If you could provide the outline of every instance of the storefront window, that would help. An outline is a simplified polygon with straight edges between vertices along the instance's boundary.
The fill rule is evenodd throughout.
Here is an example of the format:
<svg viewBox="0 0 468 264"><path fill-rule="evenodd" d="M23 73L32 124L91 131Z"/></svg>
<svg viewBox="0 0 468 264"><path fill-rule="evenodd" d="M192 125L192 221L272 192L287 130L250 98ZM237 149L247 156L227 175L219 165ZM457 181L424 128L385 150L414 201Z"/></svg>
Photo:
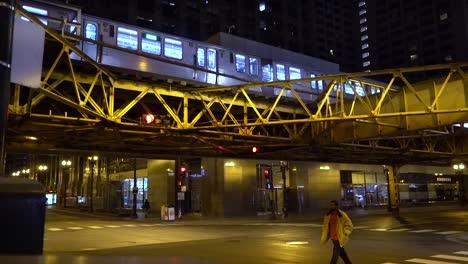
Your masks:
<svg viewBox="0 0 468 264"><path fill-rule="evenodd" d="M134 207L133 206L133 192L132 192L134 185L134 180L132 179L125 179L121 181L122 190L123 206L123 207L128 208ZM147 196L148 190L148 178L146 177L144 178L137 178L137 185L138 189L137 198L137 208L142 208L145 199L147 199L148 195Z"/></svg>

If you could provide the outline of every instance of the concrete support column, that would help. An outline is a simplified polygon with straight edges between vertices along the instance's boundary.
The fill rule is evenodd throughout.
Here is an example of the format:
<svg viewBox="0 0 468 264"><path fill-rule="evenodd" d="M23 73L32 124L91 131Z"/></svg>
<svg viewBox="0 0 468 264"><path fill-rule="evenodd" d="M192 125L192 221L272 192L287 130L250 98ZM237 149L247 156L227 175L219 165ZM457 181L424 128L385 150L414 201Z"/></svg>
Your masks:
<svg viewBox="0 0 468 264"><path fill-rule="evenodd" d="M202 201L202 214L218 218L223 218L224 216L224 160L216 158L202 158L202 165L206 171L206 175L203 180L203 188L201 197Z"/></svg>
<svg viewBox="0 0 468 264"><path fill-rule="evenodd" d="M150 203L151 209L151 217L156 217L160 216L160 210L162 205L167 205L175 206L175 192L174 188L175 184L175 178L174 174L175 162L174 160L147 160L148 184L148 199Z"/></svg>
<svg viewBox="0 0 468 264"><path fill-rule="evenodd" d="M389 212L392 212L392 214L397 215L399 214L399 191L397 181L397 177L398 171L400 167L395 165L391 165L393 166L385 166L384 171L387 177L388 185L388 193L389 199L388 208Z"/></svg>

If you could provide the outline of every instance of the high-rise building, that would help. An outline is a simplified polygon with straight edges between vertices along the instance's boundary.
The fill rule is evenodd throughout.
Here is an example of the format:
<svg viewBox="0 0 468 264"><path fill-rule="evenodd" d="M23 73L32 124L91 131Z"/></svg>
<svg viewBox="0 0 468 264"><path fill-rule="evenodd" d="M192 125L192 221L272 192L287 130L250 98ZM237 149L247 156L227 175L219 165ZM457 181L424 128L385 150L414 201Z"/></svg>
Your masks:
<svg viewBox="0 0 468 264"><path fill-rule="evenodd" d="M357 5L353 1L337 0L200 0L100 0L61 0L68 3L83 7L83 12L102 17L196 40L204 41L217 32L225 32L249 39L338 63L343 71L349 71L355 69L359 66L359 40L355 37L358 33Z"/></svg>
<svg viewBox="0 0 468 264"><path fill-rule="evenodd" d="M444 63L466 61L468 57L467 41L468 27L467 15L468 9L468 1L462 0L452 0L448 1L440 0L357 0L359 20L360 54L361 70L372 70Z"/></svg>

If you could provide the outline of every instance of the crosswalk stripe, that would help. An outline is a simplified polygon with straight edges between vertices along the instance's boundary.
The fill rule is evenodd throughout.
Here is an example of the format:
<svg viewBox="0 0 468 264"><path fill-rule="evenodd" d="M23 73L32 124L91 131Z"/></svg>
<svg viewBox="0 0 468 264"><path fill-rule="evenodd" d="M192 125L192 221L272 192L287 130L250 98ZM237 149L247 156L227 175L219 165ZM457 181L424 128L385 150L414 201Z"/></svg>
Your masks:
<svg viewBox="0 0 468 264"><path fill-rule="evenodd" d="M113 225L105 225L105 227L114 228L120 227L121 226Z"/></svg>
<svg viewBox="0 0 468 264"><path fill-rule="evenodd" d="M132 224L126 224L128 225L124 225L122 226L129 227L136 227L136 225Z"/></svg>
<svg viewBox="0 0 468 264"><path fill-rule="evenodd" d="M368 230L375 231L380 231L381 232L388 231L388 229L383 228L379 228L377 229L370 229Z"/></svg>
<svg viewBox="0 0 468 264"><path fill-rule="evenodd" d="M440 261L424 259L414 258L415 259L404 260L407 262L419 263L426 264L456 264L458 263L450 262Z"/></svg>
<svg viewBox="0 0 468 264"><path fill-rule="evenodd" d="M353 227L353 229L362 229L369 228L369 226L357 226Z"/></svg>
<svg viewBox="0 0 468 264"><path fill-rule="evenodd" d="M457 251L459 252L454 252L454 254L467 255L468 255L468 251Z"/></svg>
<svg viewBox="0 0 468 264"><path fill-rule="evenodd" d="M89 226L89 228L96 229L100 229L104 227L96 226Z"/></svg>
<svg viewBox="0 0 468 264"><path fill-rule="evenodd" d="M52 231L63 231L63 229L59 228L50 228L47 230Z"/></svg>
<svg viewBox="0 0 468 264"><path fill-rule="evenodd" d="M434 230L426 229L424 230L417 230L411 231L409 232L416 233L420 233L433 232L438 230Z"/></svg>
<svg viewBox="0 0 468 264"><path fill-rule="evenodd" d="M468 262L468 257L455 256L449 255L440 254L438 255L434 255L430 257L437 258L452 260L463 261Z"/></svg>
<svg viewBox="0 0 468 264"><path fill-rule="evenodd" d="M399 232L411 230L407 228L402 228L400 229L392 229L388 231L393 232Z"/></svg>
<svg viewBox="0 0 468 264"><path fill-rule="evenodd" d="M153 225L148 224L140 224L140 226L145 227L149 227Z"/></svg>
<svg viewBox="0 0 468 264"><path fill-rule="evenodd" d="M443 232L433 232L436 234L446 235L460 233L463 231L445 231Z"/></svg>
<svg viewBox="0 0 468 264"><path fill-rule="evenodd" d="M75 230L81 230L85 228L80 227L68 227L68 229Z"/></svg>

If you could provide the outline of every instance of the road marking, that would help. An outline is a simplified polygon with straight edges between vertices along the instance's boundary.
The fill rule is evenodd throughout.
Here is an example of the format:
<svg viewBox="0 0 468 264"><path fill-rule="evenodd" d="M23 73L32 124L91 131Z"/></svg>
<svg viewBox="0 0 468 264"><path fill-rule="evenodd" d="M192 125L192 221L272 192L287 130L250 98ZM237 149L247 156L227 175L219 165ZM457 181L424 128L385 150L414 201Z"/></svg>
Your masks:
<svg viewBox="0 0 468 264"><path fill-rule="evenodd" d="M455 256L449 255L439 254L441 255L434 255L430 257L437 258L446 259L450 260L454 260L468 262L468 257Z"/></svg>
<svg viewBox="0 0 468 264"><path fill-rule="evenodd" d="M140 224L140 226L145 227L149 227L153 225L149 224Z"/></svg>
<svg viewBox="0 0 468 264"><path fill-rule="evenodd" d="M462 233L462 231L445 231L443 232L433 232L436 234L447 235L451 234Z"/></svg>
<svg viewBox="0 0 468 264"><path fill-rule="evenodd" d="M468 251L457 251L459 252L454 252L454 254L467 255L468 255Z"/></svg>
<svg viewBox="0 0 468 264"><path fill-rule="evenodd" d="M129 227L136 227L136 225L132 224L126 224L128 225L124 225L122 226Z"/></svg>
<svg viewBox="0 0 468 264"><path fill-rule="evenodd" d="M353 229L365 229L370 227L368 226L357 226L353 227Z"/></svg>
<svg viewBox="0 0 468 264"><path fill-rule="evenodd" d="M120 227L122 226L112 225L105 225L105 227L114 228Z"/></svg>
<svg viewBox="0 0 468 264"><path fill-rule="evenodd" d="M100 229L104 227L99 226L87 226L90 228L95 229Z"/></svg>
<svg viewBox="0 0 468 264"><path fill-rule="evenodd" d="M375 231L384 232L389 230L390 229L379 228L377 229L368 229L371 231Z"/></svg>
<svg viewBox="0 0 468 264"><path fill-rule="evenodd" d="M415 259L404 260L407 262L419 263L428 264L456 264L458 263L450 262L440 261L424 259L414 258Z"/></svg>
<svg viewBox="0 0 468 264"><path fill-rule="evenodd" d="M90 251L97 250L97 248L84 248L79 250L83 251Z"/></svg>
<svg viewBox="0 0 468 264"><path fill-rule="evenodd" d="M436 230L432 230L426 229L424 230L420 230L410 231L408 232L419 233L424 233L438 231Z"/></svg>
<svg viewBox="0 0 468 264"><path fill-rule="evenodd" d="M57 228L50 228L47 230L52 231L63 231L63 229Z"/></svg>
<svg viewBox="0 0 468 264"><path fill-rule="evenodd" d="M408 231L412 229L405 228L401 228L399 229L392 229L388 231L393 232L397 232Z"/></svg>
<svg viewBox="0 0 468 264"><path fill-rule="evenodd" d="M85 228L80 227L68 227L68 229L75 230L81 230Z"/></svg>

